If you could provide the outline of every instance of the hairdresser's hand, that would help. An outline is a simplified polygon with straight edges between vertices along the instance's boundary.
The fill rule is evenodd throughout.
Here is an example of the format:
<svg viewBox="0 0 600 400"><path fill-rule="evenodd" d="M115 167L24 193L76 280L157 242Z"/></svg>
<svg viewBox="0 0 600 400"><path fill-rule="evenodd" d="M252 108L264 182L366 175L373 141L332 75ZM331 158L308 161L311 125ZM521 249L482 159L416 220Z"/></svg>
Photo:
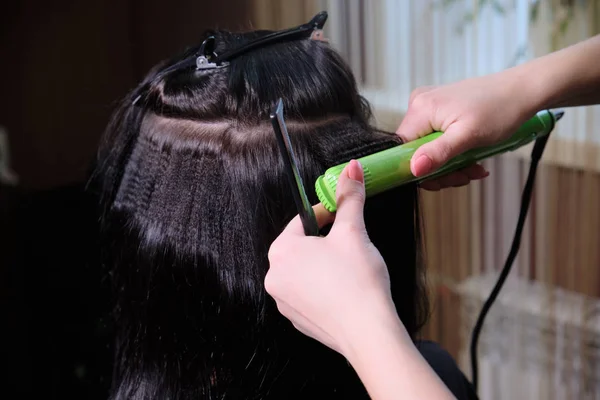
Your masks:
<svg viewBox="0 0 600 400"><path fill-rule="evenodd" d="M365 193L362 170L358 162L352 161L340 175L336 194L338 210L328 237L305 237L299 217L294 219L272 245L269 253L270 267L265 280L266 291L276 300L280 312L291 321L298 330L339 352L351 363L372 398L379 400L427 398L432 399L453 399L452 394L417 350L397 314L391 297L388 271L383 259L366 234L363 216ZM332 221L334 217L320 205L314 207L319 225L323 226Z"/></svg>
<svg viewBox="0 0 600 400"><path fill-rule="evenodd" d="M386 264L366 233L363 216L365 193L362 168L358 162L352 161L340 176L337 191L338 209L330 233L325 237L305 237L300 219L296 216L271 246L269 254L270 266L265 282L266 291L276 300L280 312L290 320L298 330L346 356L353 343L367 338L367 331L376 326L390 326L390 321L401 325L391 298L389 277ZM334 216L319 205L314 208L320 226L326 225L334 220ZM402 325L400 329L409 340Z"/></svg>
<svg viewBox="0 0 600 400"><path fill-rule="evenodd" d="M441 137L420 147L415 153L411 161L411 171L416 176L422 176L435 171L452 158L468 150L481 146L494 144L508 137L529 117L530 107L524 94L518 88L518 77L510 75L514 72L500 72L500 73L474 78L443 86L418 88L412 93L407 113L397 131L398 135L406 141L411 141L435 131L445 132ZM467 185L470 181L487 177L488 173L481 165L475 164L465 169L430 181L423 182L421 186L429 190L437 190L447 187Z"/></svg>

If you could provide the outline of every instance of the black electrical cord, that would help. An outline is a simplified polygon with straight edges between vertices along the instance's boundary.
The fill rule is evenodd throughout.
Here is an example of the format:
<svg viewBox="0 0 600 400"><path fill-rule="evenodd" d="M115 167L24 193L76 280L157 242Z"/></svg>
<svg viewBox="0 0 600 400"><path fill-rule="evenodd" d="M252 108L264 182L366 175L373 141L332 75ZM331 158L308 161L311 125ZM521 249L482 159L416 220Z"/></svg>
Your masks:
<svg viewBox="0 0 600 400"><path fill-rule="evenodd" d="M496 283L490 295L484 304L473 330L470 349L472 373L472 383L476 392L478 389L478 376L477 347L478 341L485 318L494 301L495 301L510 271L519 249L525 220L527 215L532 194L537 168L549 137L549 134L537 139L534 145L531 156L531 164L526 183L522 195L520 212L514 237L508 257ZM557 120L563 115L559 114Z"/></svg>

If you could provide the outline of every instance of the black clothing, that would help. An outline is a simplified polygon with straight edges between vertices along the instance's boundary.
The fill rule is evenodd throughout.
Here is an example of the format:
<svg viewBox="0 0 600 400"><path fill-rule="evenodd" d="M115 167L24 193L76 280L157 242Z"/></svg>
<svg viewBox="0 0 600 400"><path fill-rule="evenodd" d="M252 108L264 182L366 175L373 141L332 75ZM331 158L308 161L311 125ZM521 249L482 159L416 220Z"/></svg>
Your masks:
<svg viewBox="0 0 600 400"><path fill-rule="evenodd" d="M449 353L436 343L429 341L417 341L416 346L421 354L458 400L478 400L477 395L472 385L465 376Z"/></svg>

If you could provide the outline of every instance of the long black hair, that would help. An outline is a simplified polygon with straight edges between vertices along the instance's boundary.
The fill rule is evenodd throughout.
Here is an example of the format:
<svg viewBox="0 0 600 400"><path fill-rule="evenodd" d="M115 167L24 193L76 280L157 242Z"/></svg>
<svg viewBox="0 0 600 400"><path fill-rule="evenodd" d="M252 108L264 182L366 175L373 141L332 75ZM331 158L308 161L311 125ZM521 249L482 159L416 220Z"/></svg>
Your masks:
<svg viewBox="0 0 600 400"><path fill-rule="evenodd" d="M115 359L111 399L259 399L368 398L360 381L343 357L297 331L280 313L262 286L268 266L267 254L270 244L297 213L275 137L269 122L269 112L279 96L284 100L288 128L311 202L317 203L312 182L330 166L399 144L401 140L392 133L380 132L370 125L371 113L367 102L359 95L353 75L341 57L324 42L304 39L257 48L231 61L228 66L204 71L180 70L156 78L160 72L198 50L198 46L156 66L140 84L146 90L140 100L137 89L127 96L114 114L101 144L95 177L101 188L103 253L115 294ZM413 338L425 321L427 306L420 255L420 237L417 187L407 186L370 198L365 208L366 225L371 238L389 267L393 297L400 317ZM224 52L269 32L232 33L215 31L216 54Z"/></svg>

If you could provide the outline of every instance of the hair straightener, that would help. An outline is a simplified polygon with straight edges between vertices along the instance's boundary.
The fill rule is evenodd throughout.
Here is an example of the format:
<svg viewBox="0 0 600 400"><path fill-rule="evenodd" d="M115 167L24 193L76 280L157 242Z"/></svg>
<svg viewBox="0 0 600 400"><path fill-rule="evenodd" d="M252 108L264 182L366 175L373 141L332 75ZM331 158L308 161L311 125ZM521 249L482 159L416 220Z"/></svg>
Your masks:
<svg viewBox="0 0 600 400"><path fill-rule="evenodd" d="M509 138L495 145L471 150L452 159L434 173L418 178L413 175L410 170L410 162L413 155L419 147L441 136L442 132L435 132L410 142L358 159L364 169L364 179L367 198L390 189L406 184L435 178L466 167L480 161L506 152L515 150L541 137L549 134L553 129L555 124L563 115L562 111L543 110L527 121ZM316 180L316 192L320 201L329 212L334 212L337 208L335 193L339 176L348 162L330 168Z"/></svg>

